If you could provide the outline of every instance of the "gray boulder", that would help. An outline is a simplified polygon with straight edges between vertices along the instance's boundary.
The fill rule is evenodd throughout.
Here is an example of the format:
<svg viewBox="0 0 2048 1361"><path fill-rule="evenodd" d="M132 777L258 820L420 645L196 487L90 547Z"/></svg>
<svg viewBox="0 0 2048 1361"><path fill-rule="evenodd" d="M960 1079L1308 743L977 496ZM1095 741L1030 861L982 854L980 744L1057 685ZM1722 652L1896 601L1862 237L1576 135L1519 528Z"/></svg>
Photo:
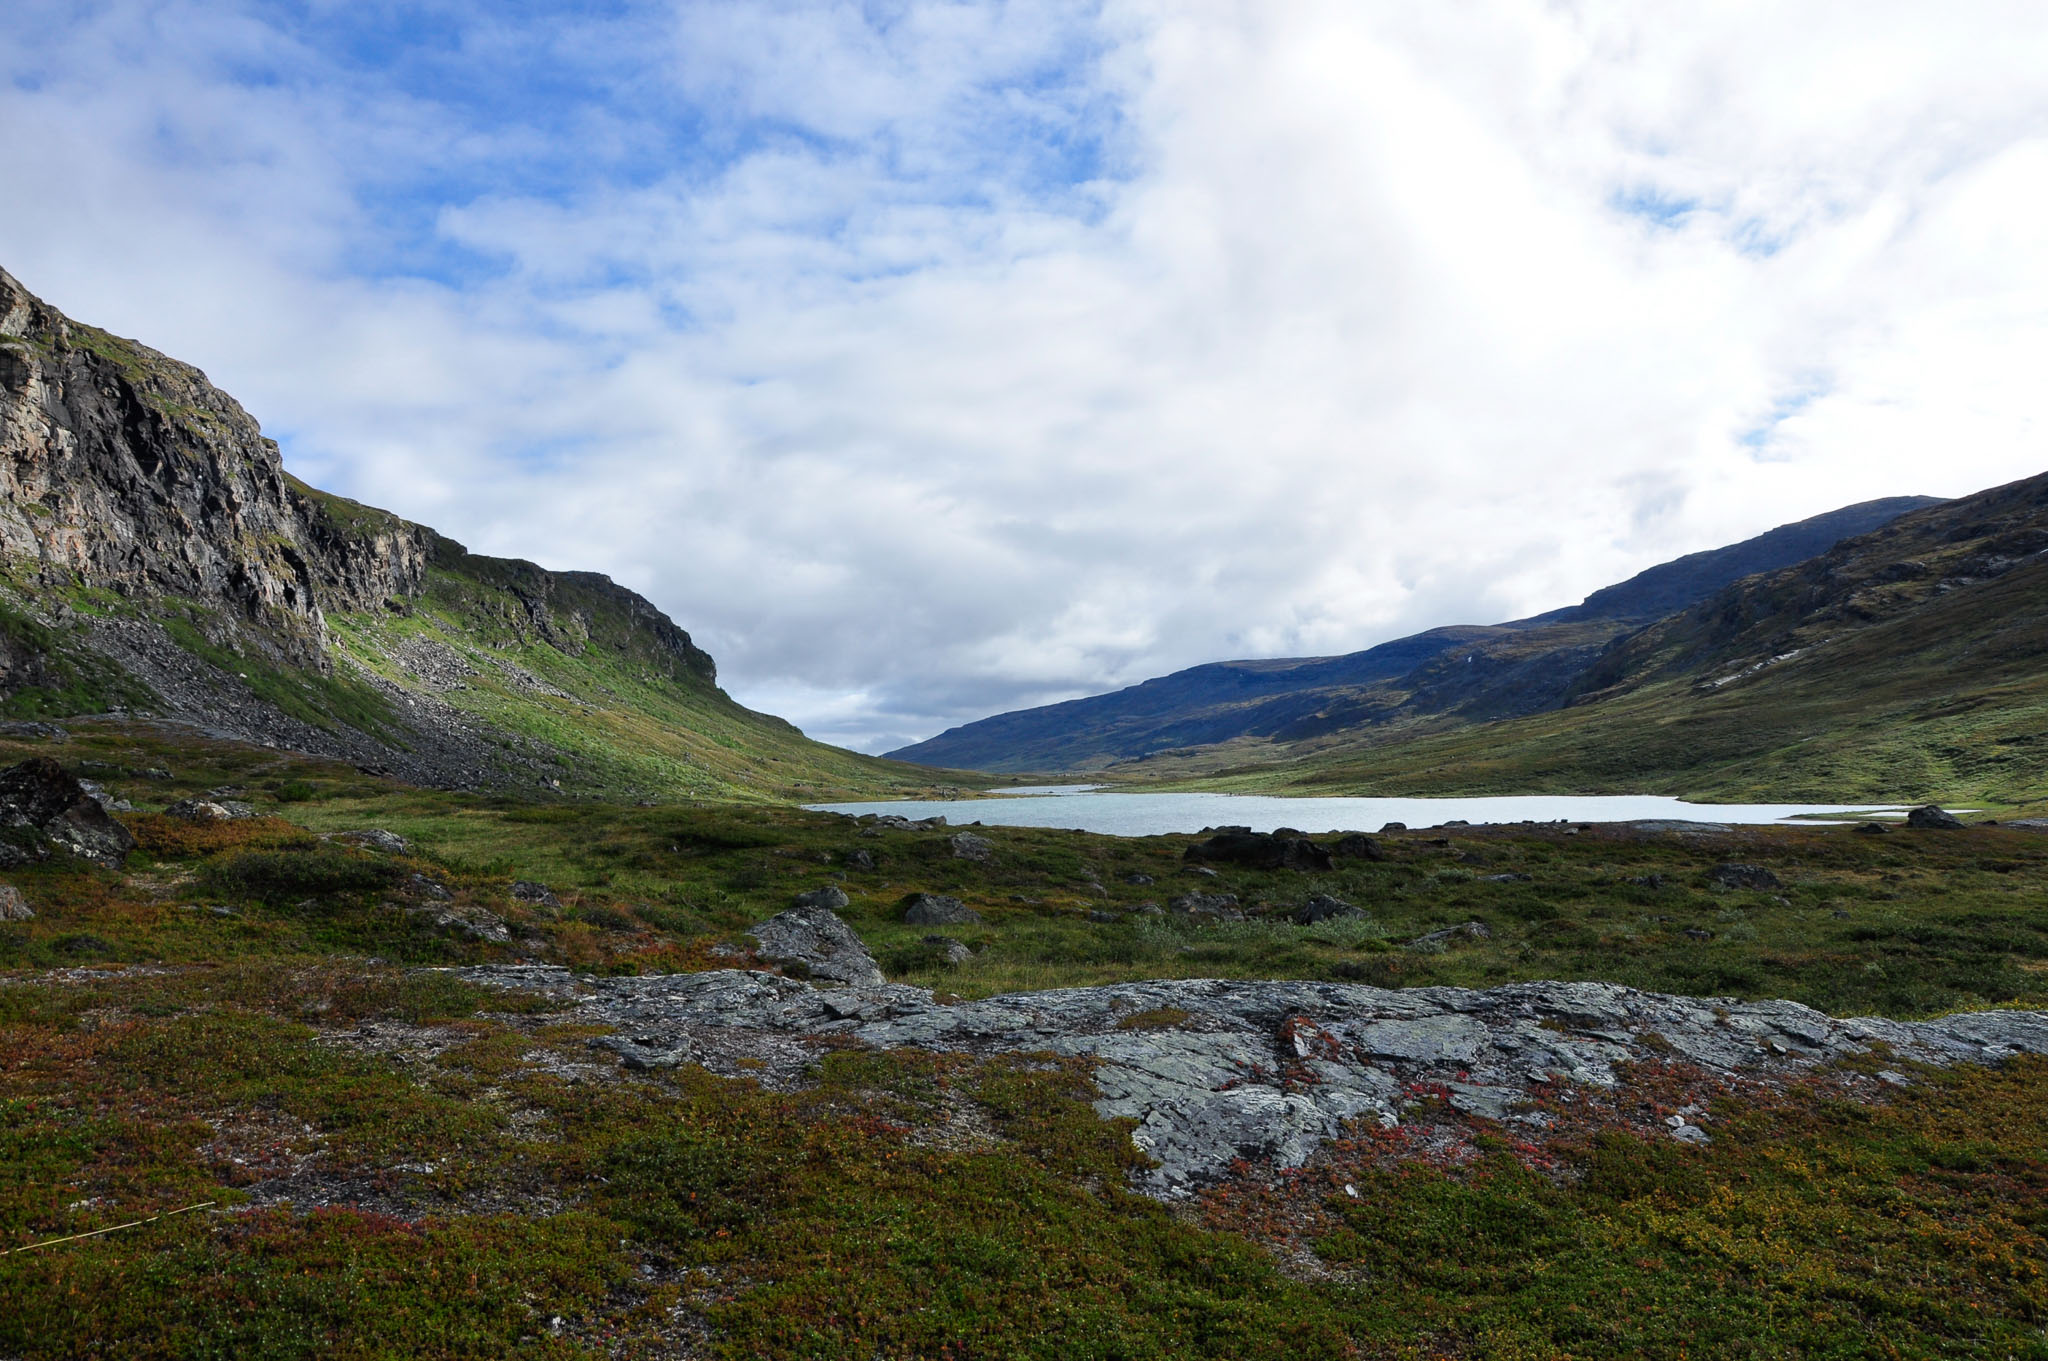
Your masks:
<svg viewBox="0 0 2048 1361"><path fill-rule="evenodd" d="M11 885L0 884L0 922L17 922L33 920L36 915L19 890Z"/></svg>
<svg viewBox="0 0 2048 1361"><path fill-rule="evenodd" d="M1300 871L1327 871L1334 868L1330 853L1301 835L1264 834L1236 828L1223 829L1186 849L1184 859L1193 862L1225 863L1249 868L1273 870L1285 868Z"/></svg>
<svg viewBox="0 0 2048 1361"><path fill-rule="evenodd" d="M1332 896L1319 894L1312 897L1292 914L1292 919L1296 924L1307 926L1331 919L1363 917L1368 915L1363 909Z"/></svg>
<svg viewBox="0 0 2048 1361"><path fill-rule="evenodd" d="M950 837L949 842L952 857L983 863L993 863L995 858L992 844L985 839L971 832L961 831Z"/></svg>
<svg viewBox="0 0 2048 1361"><path fill-rule="evenodd" d="M520 902L547 907L558 908L562 905L558 898L547 885L532 881L519 880L511 886L510 893L511 897Z"/></svg>
<svg viewBox="0 0 2048 1361"><path fill-rule="evenodd" d="M851 905L848 896L838 885L827 885L795 895L794 906L801 908L821 909L835 913L846 909Z"/></svg>
<svg viewBox="0 0 2048 1361"><path fill-rule="evenodd" d="M208 798L185 798L172 804L163 811L166 816L194 822L214 822L246 819L256 816L253 807L247 803L229 799Z"/></svg>
<svg viewBox="0 0 2048 1361"><path fill-rule="evenodd" d="M1783 886L1777 876L1766 867L1737 863L1724 863L1707 870L1707 880L1712 887L1725 889L1774 890Z"/></svg>
<svg viewBox="0 0 2048 1361"><path fill-rule="evenodd" d="M1477 941L1491 938L1491 929L1484 923L1474 920L1455 926L1441 929L1424 934L1409 942L1411 948L1424 950L1441 949L1456 941L1465 940Z"/></svg>
<svg viewBox="0 0 2048 1361"><path fill-rule="evenodd" d="M749 933L757 943L757 955L786 969L799 968L814 979L865 987L880 986L887 980L860 938L835 913L819 907L794 907L756 925Z"/></svg>
<svg viewBox="0 0 2048 1361"><path fill-rule="evenodd" d="M409 842L403 837L384 829L362 829L333 833L329 839L388 854L405 854L410 850Z"/></svg>
<svg viewBox="0 0 2048 1361"><path fill-rule="evenodd" d="M1195 892L1179 895L1169 900L1168 911L1172 914L1217 921L1239 921L1245 919L1238 898L1231 894L1207 894Z"/></svg>
<svg viewBox="0 0 2048 1361"><path fill-rule="evenodd" d="M1913 809L1908 815L1906 821L1908 826L1913 828L1946 830L1959 829L1964 826L1962 821L1936 804L1928 804Z"/></svg>
<svg viewBox="0 0 2048 1361"><path fill-rule="evenodd" d="M0 772L0 828L17 830L17 835L0 840L0 864L21 864L45 858L52 843L82 858L117 869L136 844L134 837L51 758L34 758Z"/></svg>
<svg viewBox="0 0 2048 1361"><path fill-rule="evenodd" d="M905 911L903 919L907 924L932 926L955 925L982 925L983 918L959 899L937 894L919 893L912 898Z"/></svg>
<svg viewBox="0 0 2048 1361"><path fill-rule="evenodd" d="M951 937L940 935L929 935L924 937L922 943L939 950L948 965L957 966L966 962L972 958L973 951L965 943Z"/></svg>

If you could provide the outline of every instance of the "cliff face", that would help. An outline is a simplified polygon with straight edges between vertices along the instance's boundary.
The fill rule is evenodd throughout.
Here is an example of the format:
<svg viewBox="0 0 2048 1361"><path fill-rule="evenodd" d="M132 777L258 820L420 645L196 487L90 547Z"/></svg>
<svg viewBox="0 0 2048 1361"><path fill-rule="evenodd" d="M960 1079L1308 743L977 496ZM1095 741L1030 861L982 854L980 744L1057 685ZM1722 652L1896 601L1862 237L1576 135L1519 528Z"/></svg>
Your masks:
<svg viewBox="0 0 2048 1361"><path fill-rule="evenodd" d="M34 719L113 712L169 718L267 744L344 758L426 782L466 788L519 783L600 788L749 789L769 773L782 782L818 763L846 765L779 721L744 710L717 689L713 660L653 604L604 576L473 554L434 530L293 479L251 415L192 366L64 316L0 270L0 714Z"/></svg>
<svg viewBox="0 0 2048 1361"><path fill-rule="evenodd" d="M10 559L35 562L48 583L73 580L126 595L171 595L227 604L268 630L305 661L317 657L324 633L315 556L286 483L277 448L233 399L213 387L199 371L144 347L69 320L0 270L0 548Z"/></svg>

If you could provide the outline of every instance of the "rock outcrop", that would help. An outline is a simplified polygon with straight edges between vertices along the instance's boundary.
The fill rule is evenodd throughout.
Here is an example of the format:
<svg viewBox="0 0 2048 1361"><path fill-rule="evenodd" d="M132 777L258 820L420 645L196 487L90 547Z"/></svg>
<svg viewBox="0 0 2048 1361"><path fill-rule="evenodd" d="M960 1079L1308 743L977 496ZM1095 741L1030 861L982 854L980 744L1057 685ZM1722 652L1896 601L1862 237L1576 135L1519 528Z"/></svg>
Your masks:
<svg viewBox="0 0 2048 1361"><path fill-rule="evenodd" d="M1452 988L1393 990L1329 983L1173 980L1008 995L948 1005L921 989L898 985L823 990L794 979L741 970L683 975L579 979L560 968L524 967L462 970L475 981L546 990L575 1001L580 1020L617 1028L600 1042L639 1068L701 1063L715 1071L758 1072L769 1058L794 1080L812 1041L992 1054L1042 1052L1091 1060L1103 1116L1133 1120L1133 1142L1157 1162L1137 1178L1140 1190L1170 1200L1223 1176L1237 1158L1295 1168L1354 1121L1393 1127L1418 1094L1429 1094L1468 1114L1536 1130L1550 1118L1527 1107L1533 1095L1616 1085L1626 1063L1678 1061L1735 1080L1790 1077L1832 1060L1887 1046L1888 1062L1993 1062L2018 1053L2048 1054L2048 1014L2013 1011L1976 1012L1912 1023L1875 1019L1838 1020L1797 1003L1665 996L1602 983L1528 983L1480 991ZM1687 1124L1671 1136L1699 1143L1710 1134ZM1147 1018L1172 1018L1166 1029L1124 1024Z"/></svg>
<svg viewBox="0 0 2048 1361"><path fill-rule="evenodd" d="M0 865L20 864L45 858L52 846L110 868L118 868L137 842L127 828L112 818L102 804L50 758L31 759L0 772Z"/></svg>

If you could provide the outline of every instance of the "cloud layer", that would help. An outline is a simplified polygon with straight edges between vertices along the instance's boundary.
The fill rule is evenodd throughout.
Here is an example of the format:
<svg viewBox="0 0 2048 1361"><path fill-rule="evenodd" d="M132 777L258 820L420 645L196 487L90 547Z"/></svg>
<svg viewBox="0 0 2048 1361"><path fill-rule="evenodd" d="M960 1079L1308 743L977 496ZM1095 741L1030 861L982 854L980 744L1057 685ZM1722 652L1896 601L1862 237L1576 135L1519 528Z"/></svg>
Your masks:
<svg viewBox="0 0 2048 1361"><path fill-rule="evenodd" d="M2034 394L2048 339L2048 21L2034 5L1676 6L1510 3L1392 7L1334 3L729 3L498 6L32 0L0 60L0 170L15 192L0 225L0 261L62 308L198 363L264 420L301 476L437 526L479 549L609 572L663 605L714 654L733 693L835 742L881 750L992 711L1111 687L1205 659L1347 651L1432 623L1501 619L1563 604L1656 561L1879 494L1956 494L2042 470Z"/></svg>

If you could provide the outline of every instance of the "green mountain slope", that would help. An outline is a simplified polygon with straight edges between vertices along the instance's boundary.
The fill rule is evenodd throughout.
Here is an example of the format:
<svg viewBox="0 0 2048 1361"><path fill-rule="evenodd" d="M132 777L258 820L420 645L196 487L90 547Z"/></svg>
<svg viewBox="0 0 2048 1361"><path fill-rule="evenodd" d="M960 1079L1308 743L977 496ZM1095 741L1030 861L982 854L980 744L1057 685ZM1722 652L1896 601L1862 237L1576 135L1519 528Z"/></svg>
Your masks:
<svg viewBox="0 0 2048 1361"><path fill-rule="evenodd" d="M477 555L428 528L307 486L284 472L279 451L244 410L197 370L146 347L70 320L0 270L0 713L23 720L112 712L172 719L215 733L349 761L422 783L460 789L519 788L651 798L777 798L929 789L934 773L815 744L783 720L746 710L718 688L714 662L651 603L602 576Z"/></svg>
<svg viewBox="0 0 2048 1361"><path fill-rule="evenodd" d="M1411 723L1443 714L1474 723L1540 712L1564 703L1610 642L1642 625L1692 605L1744 576L1794 564L1911 511L1940 503L1932 497L1899 497L1861 503L1775 529L1739 544L1678 558L1596 592L1579 605L1502 625L1441 627L1339 657L1220 662L1191 668L1119 691L978 720L890 754L901 759L995 771L1090 771L1128 760L1243 740L1286 744L1367 726Z"/></svg>
<svg viewBox="0 0 2048 1361"><path fill-rule="evenodd" d="M1479 726L1422 723L1336 733L1318 741L1220 748L1149 766L1154 777L1223 776L1223 785L1269 789L1451 791L1638 790L1715 796L1885 800L1936 797L2001 806L2037 801L2048 784L2048 475L1916 512L1795 567L1746 579L1684 611L1620 639L1592 666L1564 709Z"/></svg>

